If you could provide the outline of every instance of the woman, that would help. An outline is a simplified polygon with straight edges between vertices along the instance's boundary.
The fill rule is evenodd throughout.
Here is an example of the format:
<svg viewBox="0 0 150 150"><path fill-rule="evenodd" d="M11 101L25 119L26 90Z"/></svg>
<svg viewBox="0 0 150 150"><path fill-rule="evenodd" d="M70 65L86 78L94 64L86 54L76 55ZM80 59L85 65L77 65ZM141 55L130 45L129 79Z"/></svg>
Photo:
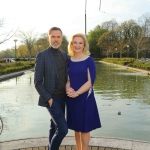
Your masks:
<svg viewBox="0 0 150 150"><path fill-rule="evenodd" d="M68 46L68 52L71 57L68 61L68 80L66 85L67 101L67 120L68 128L75 131L75 138L76 142L77 150L87 150L88 148L90 136L90 131L91 131L97 128L100 128L101 126L100 120L96 103L93 90L93 86L96 75L95 63L94 62L93 58L89 56L89 50L88 43L86 38L83 34L79 33L72 36Z"/></svg>

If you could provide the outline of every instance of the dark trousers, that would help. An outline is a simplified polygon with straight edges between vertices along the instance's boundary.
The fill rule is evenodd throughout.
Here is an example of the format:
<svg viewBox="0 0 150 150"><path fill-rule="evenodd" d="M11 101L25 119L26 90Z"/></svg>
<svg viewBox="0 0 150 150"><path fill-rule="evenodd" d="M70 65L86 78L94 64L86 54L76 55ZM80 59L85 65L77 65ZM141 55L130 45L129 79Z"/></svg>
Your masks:
<svg viewBox="0 0 150 150"><path fill-rule="evenodd" d="M53 102L51 107L49 106L47 107L49 114L50 112L51 118L50 128L49 135L49 150L59 150L59 147L63 139L66 135L68 133L68 129L67 124L65 118L65 101L66 97L62 97L64 98L53 98Z"/></svg>

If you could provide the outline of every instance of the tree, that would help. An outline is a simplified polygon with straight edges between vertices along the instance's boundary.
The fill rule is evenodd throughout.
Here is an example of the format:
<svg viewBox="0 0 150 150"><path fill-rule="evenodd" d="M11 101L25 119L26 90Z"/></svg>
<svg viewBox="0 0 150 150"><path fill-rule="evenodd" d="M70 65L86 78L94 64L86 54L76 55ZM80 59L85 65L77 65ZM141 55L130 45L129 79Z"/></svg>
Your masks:
<svg viewBox="0 0 150 150"><path fill-rule="evenodd" d="M67 36L63 36L63 40L61 45L60 48L61 50L67 53L68 51L68 41L66 37Z"/></svg>
<svg viewBox="0 0 150 150"><path fill-rule="evenodd" d="M4 43L5 42L14 36L17 30L15 32L12 28L12 30L4 32L3 30L0 30L0 44ZM0 19L0 28L4 27L5 25L5 19Z"/></svg>
<svg viewBox="0 0 150 150"><path fill-rule="evenodd" d="M117 21L114 19L107 21L102 23L101 26L103 29L110 30L114 31L118 25Z"/></svg>
<svg viewBox="0 0 150 150"><path fill-rule="evenodd" d="M0 51L0 58L10 58L14 57L14 49L5 49L7 50Z"/></svg>
<svg viewBox="0 0 150 150"><path fill-rule="evenodd" d="M117 42L117 47L116 47L120 54L120 58L122 58L122 54L127 52L126 50L127 44L129 44L130 39L132 36L132 31L131 29L138 24L133 20L131 19L132 20L125 21L122 23L121 24L121 25L116 28Z"/></svg>
<svg viewBox="0 0 150 150"><path fill-rule="evenodd" d="M145 33L144 37L150 37L150 13L146 13L144 14L140 17L138 18L138 22L141 27L142 27L143 31L144 35Z"/></svg>
<svg viewBox="0 0 150 150"><path fill-rule="evenodd" d="M149 42L150 38L149 37L145 37L145 31L141 26L137 25L136 27L135 25L132 29L132 38L130 38L130 44L134 49L136 52L136 59L140 58L139 57L139 53L144 51L149 50L150 46Z"/></svg>
<svg viewBox="0 0 150 150"><path fill-rule="evenodd" d="M29 53L28 55L28 50L26 46L22 45L20 45L17 50L17 56L20 57L28 57Z"/></svg>
<svg viewBox="0 0 150 150"><path fill-rule="evenodd" d="M41 34L39 38L36 42L35 44L37 47L37 52L41 51L42 50L47 49L49 46L48 38L48 34L46 33L42 33L44 34Z"/></svg>
<svg viewBox="0 0 150 150"><path fill-rule="evenodd" d="M115 31L110 31L112 30L105 32L98 40L97 46L102 49L102 53L103 55L107 55L108 58L109 52L112 56L113 58L113 54L117 51L115 51L116 45L116 38L117 40L115 33Z"/></svg>
<svg viewBox="0 0 150 150"><path fill-rule="evenodd" d="M145 52L146 55L146 51L149 52L150 48L150 13L146 13L144 14L140 17L138 19L138 23L141 28L142 28L142 32L141 37L142 38L141 43L142 41L141 45L142 49L141 50L140 48L141 52Z"/></svg>
<svg viewBox="0 0 150 150"><path fill-rule="evenodd" d="M87 38L89 43L89 47L91 54L91 56L96 57L101 57L101 50L97 45L99 37L103 35L103 33L107 32L107 30L102 28L98 25L98 26L95 27L93 31L92 29L88 34L88 37Z"/></svg>
<svg viewBox="0 0 150 150"><path fill-rule="evenodd" d="M28 51L29 55L29 58L31 62L31 60L33 50L33 48L37 40L37 38L38 34L33 32L35 31L33 30L31 30L27 32L21 31L19 31L19 35L18 35L21 39L21 41L26 47Z"/></svg>

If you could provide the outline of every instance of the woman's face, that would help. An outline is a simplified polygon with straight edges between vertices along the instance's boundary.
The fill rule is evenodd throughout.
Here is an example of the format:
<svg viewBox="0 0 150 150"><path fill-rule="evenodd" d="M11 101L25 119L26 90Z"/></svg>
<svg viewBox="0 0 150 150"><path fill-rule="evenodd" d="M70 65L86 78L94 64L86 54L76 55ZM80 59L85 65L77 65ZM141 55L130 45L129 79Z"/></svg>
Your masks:
<svg viewBox="0 0 150 150"><path fill-rule="evenodd" d="M74 37L72 47L73 45L73 49L75 53L79 53L83 52L84 46L84 41L82 37Z"/></svg>

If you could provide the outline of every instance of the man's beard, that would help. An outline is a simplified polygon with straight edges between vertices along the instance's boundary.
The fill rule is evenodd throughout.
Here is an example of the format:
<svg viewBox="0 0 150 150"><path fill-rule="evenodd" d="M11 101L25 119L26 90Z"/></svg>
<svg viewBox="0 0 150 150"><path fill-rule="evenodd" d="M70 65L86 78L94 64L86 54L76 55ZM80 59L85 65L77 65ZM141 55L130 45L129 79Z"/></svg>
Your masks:
<svg viewBox="0 0 150 150"><path fill-rule="evenodd" d="M56 47L54 44L50 44L52 48L53 46L54 49L58 49L59 48L61 44L58 44Z"/></svg>

